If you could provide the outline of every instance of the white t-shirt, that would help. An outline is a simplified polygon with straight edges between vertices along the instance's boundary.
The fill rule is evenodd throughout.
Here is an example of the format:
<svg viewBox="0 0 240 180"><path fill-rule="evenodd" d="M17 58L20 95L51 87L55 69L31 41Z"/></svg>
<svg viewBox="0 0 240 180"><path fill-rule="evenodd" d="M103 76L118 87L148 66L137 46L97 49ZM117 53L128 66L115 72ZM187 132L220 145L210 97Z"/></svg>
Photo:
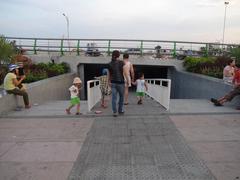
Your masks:
<svg viewBox="0 0 240 180"><path fill-rule="evenodd" d="M69 89L71 95L71 99L72 98L78 97L79 91L79 90L76 86L72 85Z"/></svg>
<svg viewBox="0 0 240 180"><path fill-rule="evenodd" d="M145 80L137 79L136 81L137 85L137 89L136 92L145 92L145 87L144 83L145 85Z"/></svg>

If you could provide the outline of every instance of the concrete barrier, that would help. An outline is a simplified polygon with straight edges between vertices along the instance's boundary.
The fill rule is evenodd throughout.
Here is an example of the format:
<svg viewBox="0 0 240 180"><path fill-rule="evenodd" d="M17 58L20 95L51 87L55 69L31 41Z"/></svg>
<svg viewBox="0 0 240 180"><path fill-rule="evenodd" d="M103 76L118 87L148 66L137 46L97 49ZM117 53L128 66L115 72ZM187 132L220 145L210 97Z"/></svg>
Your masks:
<svg viewBox="0 0 240 180"><path fill-rule="evenodd" d="M171 99L208 99L213 98L211 97L217 98L221 97L229 92L233 87L223 82L223 80L212 77L207 76L188 72L183 71L179 71L174 68L169 68L169 76L168 78L172 80ZM236 97L236 99L235 97L231 103L236 105L240 105L240 96Z"/></svg>
<svg viewBox="0 0 240 180"><path fill-rule="evenodd" d="M50 78L39 81L33 83L27 84L27 91L29 95L29 99L31 104L41 104L48 101L61 100L65 100L70 99L70 95L68 89L72 84L73 78L75 77L75 73L67 73L69 74L65 74ZM10 111L15 109L17 104L16 103L16 99L14 95L8 94L0 98L0 115L4 114ZM18 99L19 105L24 106L22 97L18 96Z"/></svg>

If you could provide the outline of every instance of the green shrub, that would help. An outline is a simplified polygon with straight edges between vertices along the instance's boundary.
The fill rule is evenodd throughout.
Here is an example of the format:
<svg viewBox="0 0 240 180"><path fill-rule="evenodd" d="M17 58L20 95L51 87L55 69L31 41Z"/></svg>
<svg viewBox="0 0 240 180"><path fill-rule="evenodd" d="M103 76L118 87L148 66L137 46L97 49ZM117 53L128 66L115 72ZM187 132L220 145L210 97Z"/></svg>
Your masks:
<svg viewBox="0 0 240 180"><path fill-rule="evenodd" d="M223 56L221 57L214 58L210 57L209 58L205 57L203 58L187 57L184 62L184 66L185 66L187 71L197 73L206 75L218 78L222 78L223 76L223 71L224 67L228 64L229 61L231 61L231 58Z"/></svg>
<svg viewBox="0 0 240 180"><path fill-rule="evenodd" d="M187 71L194 72L199 72L198 67L201 63L206 63L206 62L210 63L214 62L215 59L214 58L202 57L186 57L183 64Z"/></svg>

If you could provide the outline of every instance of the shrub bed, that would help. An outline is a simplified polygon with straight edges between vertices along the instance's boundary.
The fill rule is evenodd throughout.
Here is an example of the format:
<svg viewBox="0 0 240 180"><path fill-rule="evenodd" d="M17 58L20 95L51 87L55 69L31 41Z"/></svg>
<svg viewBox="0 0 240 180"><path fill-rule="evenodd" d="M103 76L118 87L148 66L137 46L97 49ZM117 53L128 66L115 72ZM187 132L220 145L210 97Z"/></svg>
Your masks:
<svg viewBox="0 0 240 180"><path fill-rule="evenodd" d="M24 69L26 77L23 82L24 83L29 83L37 81L51 77L66 73L70 71L70 69L67 63L63 62L59 64L51 63L40 63L36 64L24 65ZM4 83L3 82L3 80L8 71L7 70L7 66L5 65L3 69L1 66L0 77L0 84Z"/></svg>
<svg viewBox="0 0 240 180"><path fill-rule="evenodd" d="M192 57L188 57L184 59L184 64L183 64L187 71L197 73L206 75L214 77L219 78L221 79L223 76L223 70L224 68L228 63L232 59L229 57L204 57L200 58Z"/></svg>

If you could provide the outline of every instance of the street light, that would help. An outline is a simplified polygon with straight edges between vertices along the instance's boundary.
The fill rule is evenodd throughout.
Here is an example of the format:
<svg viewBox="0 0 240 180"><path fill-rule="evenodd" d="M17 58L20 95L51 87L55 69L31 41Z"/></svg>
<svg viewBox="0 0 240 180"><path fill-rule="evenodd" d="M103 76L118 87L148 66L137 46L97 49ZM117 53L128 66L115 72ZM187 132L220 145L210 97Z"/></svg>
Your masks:
<svg viewBox="0 0 240 180"><path fill-rule="evenodd" d="M69 35L69 20L68 16L65 15L65 13L61 14L66 18L67 25L67 29L68 43L69 51L70 53L70 48Z"/></svg>
<svg viewBox="0 0 240 180"><path fill-rule="evenodd" d="M225 8L224 19L223 32L223 36L222 40L223 42L222 43L224 44L224 38L225 32L225 28L226 14L227 6L229 3L230 2L226 1L223 3L225 4Z"/></svg>

